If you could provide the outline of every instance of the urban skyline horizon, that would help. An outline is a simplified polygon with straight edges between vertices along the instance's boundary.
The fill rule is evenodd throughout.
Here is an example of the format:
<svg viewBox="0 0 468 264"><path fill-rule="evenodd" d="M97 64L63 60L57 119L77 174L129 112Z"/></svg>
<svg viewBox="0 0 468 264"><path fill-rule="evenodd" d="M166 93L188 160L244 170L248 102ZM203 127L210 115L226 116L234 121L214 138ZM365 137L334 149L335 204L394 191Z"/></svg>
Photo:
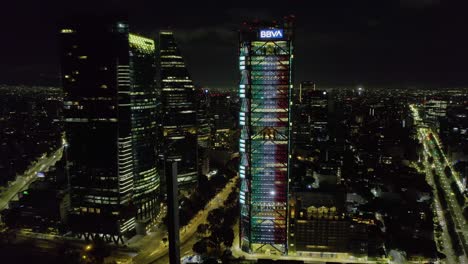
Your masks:
<svg viewBox="0 0 468 264"><path fill-rule="evenodd" d="M443 6L437 1L401 1L400 5L352 4L337 6L330 4L317 4L307 7L300 0L297 5L282 9L275 7L259 9L231 8L226 9L181 7L176 20L152 3L127 8L131 32L154 39L161 29L172 28L181 48L195 83L208 87L227 89L237 86L238 80L235 65L237 54L238 27L242 22L257 19L271 20L295 13L297 21L295 53L296 57L296 69L295 84L308 80L315 81L318 85L329 86L361 85L379 87L386 86L447 87L451 88L468 85L463 72L467 71L463 49L468 40L464 35L460 35L466 17L461 15L455 6ZM11 26L4 29L9 36L18 40L15 46L12 42L0 43L2 50L11 50L4 56L4 64L0 66L0 83L58 85L60 81L56 45L58 22L69 15L79 13L109 14L118 7L99 3L90 12L86 4L72 8L59 4L47 3L36 7L40 12L27 9L22 11L26 15L21 19L5 14ZM27 39L23 33L30 24L37 24L36 29ZM24 43L34 39L35 45L25 48ZM21 7L12 4L13 9Z"/></svg>
<svg viewBox="0 0 468 264"><path fill-rule="evenodd" d="M36 44L22 53L15 52L25 43L17 38L4 60L10 71L3 72L0 66L0 257L19 263L39 262L56 263L233 263L392 263L421 262L448 264L468 262L468 88L465 84L463 56L458 56L466 36L448 52L441 50L447 40L434 38L432 25L443 31L436 11L441 5L438 0L401 0L393 9L358 4L333 8L317 4L322 13L290 6L265 9L227 8L217 13L186 6L176 10L152 12L158 4L121 3L115 0L111 7L128 7L133 15L124 19L112 8L101 14L96 11L109 6L99 2L91 15L84 12L85 4L75 9L58 4L42 15L51 14L46 23L38 21L30 37L38 36ZM31 85L5 84L5 79L15 82L22 64L32 66L21 74ZM178 30L157 30L168 23L176 23ZM61 82L53 86L41 85L44 80ZM47 66L37 68L31 61L47 62ZM56 20L68 16L56 29ZM42 47L44 52L27 57ZM34 21L34 14L23 22Z"/></svg>

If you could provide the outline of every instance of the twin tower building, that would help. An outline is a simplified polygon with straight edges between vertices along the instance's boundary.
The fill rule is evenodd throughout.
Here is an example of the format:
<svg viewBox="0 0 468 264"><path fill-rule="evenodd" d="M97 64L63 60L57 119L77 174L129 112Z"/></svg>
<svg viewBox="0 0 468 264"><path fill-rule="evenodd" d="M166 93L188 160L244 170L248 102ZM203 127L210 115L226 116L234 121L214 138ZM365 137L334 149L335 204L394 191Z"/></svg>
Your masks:
<svg viewBox="0 0 468 264"><path fill-rule="evenodd" d="M165 159L177 157L180 161L178 165L178 181L181 189L194 187L198 179L197 110L195 106L195 90L171 31L160 31L158 42L129 32L128 22L111 19L93 19L65 22L60 29L60 49L62 82L65 94L64 103L65 154L71 201L68 223L73 233L90 239L101 237L108 241L123 242L124 237L137 233L144 234L154 221L159 211L161 199L165 193L162 188Z"/></svg>
<svg viewBox="0 0 468 264"><path fill-rule="evenodd" d="M126 22L82 21L64 25L61 29L61 58L63 87L65 92L64 107L65 128L67 145L65 151L70 182L71 202L71 213L69 221L73 231L86 237L102 236L115 241L123 241L124 236L136 231L141 234L154 220L159 210L161 187L161 160L175 156L180 157L178 179L180 185L193 185L198 178L197 135L197 116L194 98L194 87L171 31L161 31L157 43L150 39L130 33ZM239 86L240 107L239 118L240 129L239 150L240 157L239 174L241 180L240 193L240 240L242 249L248 252L276 251L285 254L288 248L288 191L291 144L290 139L292 96L293 27L291 18L287 17L282 23L255 23L243 24L240 31L239 50L240 81Z"/></svg>

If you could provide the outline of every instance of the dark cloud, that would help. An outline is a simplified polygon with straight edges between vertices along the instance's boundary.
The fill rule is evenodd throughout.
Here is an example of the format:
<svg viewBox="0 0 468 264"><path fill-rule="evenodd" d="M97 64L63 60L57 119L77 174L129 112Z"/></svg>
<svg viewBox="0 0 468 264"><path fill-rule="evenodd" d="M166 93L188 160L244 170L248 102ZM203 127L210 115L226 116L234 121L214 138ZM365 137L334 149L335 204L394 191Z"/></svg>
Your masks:
<svg viewBox="0 0 468 264"><path fill-rule="evenodd" d="M212 26L210 27L201 27L193 29L179 29L181 30L176 29L175 32L177 39L181 42L186 43L194 41L215 41L215 43L227 43L231 44L238 39L238 35L237 31L226 26Z"/></svg>
<svg viewBox="0 0 468 264"><path fill-rule="evenodd" d="M273 16L272 11L267 9L253 8L233 8L228 10L227 11L227 15L228 14L232 17L230 18L238 21L250 19L255 19L264 20L271 19Z"/></svg>
<svg viewBox="0 0 468 264"><path fill-rule="evenodd" d="M264 20L278 20L289 14L296 14L295 65L296 82L312 79L322 85L369 83L378 85L407 83L440 86L467 84L468 56L466 49L468 42L465 32L468 19L463 8L449 7L436 0L366 1L306 1L294 0L285 5L268 4L269 8L222 8L213 6L188 6L178 2L171 6L164 5L157 1L108 1L10 1L0 12L3 39L0 43L2 62L0 66L0 82L35 82L44 80L41 76L47 75L47 80L57 80L58 70L56 22L70 14L83 13L106 14L124 10L129 12L131 31L155 38L159 29L170 28L174 30L194 80L202 86L235 88L238 76L237 60L238 28L242 21L257 19Z"/></svg>
<svg viewBox="0 0 468 264"><path fill-rule="evenodd" d="M440 4L440 0L400 0L400 3L402 7L409 8L423 8L432 7L436 6Z"/></svg>

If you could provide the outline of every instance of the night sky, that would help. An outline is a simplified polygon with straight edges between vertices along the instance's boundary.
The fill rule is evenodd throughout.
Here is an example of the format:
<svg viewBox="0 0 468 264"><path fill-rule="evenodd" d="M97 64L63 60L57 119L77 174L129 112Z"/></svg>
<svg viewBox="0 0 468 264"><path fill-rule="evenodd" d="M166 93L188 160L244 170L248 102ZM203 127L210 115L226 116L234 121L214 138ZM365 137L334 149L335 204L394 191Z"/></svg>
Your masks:
<svg viewBox="0 0 468 264"><path fill-rule="evenodd" d="M345 1L350 3L344 5L342 1L288 1L285 7L277 1L263 2L275 8L222 8L218 5L184 6L183 1L173 1L176 6L164 6L158 1L132 1L128 5L121 1L8 1L15 3L2 4L0 15L2 37L0 43L1 58L0 69L0 83L46 85L60 86L57 44L57 24L63 17L73 13L85 13L104 14L125 10L129 13L131 31L155 38L159 29L172 28L175 32L194 82L202 87L236 89L238 79L237 30L242 21L256 19L281 19L284 15L295 14L297 23L295 45L295 82L312 79L320 87L347 86L440 87L468 86L468 18L467 9L460 6L447 6L439 0L363 1ZM306 2L327 2L328 4L306 4Z"/></svg>

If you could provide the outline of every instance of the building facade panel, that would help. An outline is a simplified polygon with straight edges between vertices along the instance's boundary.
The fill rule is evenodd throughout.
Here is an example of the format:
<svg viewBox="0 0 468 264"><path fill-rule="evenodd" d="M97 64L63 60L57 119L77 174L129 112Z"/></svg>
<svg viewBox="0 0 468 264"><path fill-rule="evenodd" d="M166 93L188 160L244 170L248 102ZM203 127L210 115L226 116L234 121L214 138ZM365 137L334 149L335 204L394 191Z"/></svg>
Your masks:
<svg viewBox="0 0 468 264"><path fill-rule="evenodd" d="M71 205L70 220L71 228L74 233L89 238L100 236L122 243L125 235L135 232L136 219L140 219L144 215L155 215L155 207L149 208L148 199L153 202L159 178L156 172L154 118L152 109L155 102L154 85L154 67L146 67L154 64L154 43L150 40L129 34L128 23L114 19L86 18L65 23L60 32L62 78L65 95L64 102L64 124L66 135L65 157L70 180Z"/></svg>
<svg viewBox="0 0 468 264"><path fill-rule="evenodd" d="M275 254L287 254L288 173L289 161L290 96L292 88L292 66L293 53L291 25L287 19L284 25L272 24L254 24L246 26L241 30L239 59L240 77L239 95L241 100L241 107L239 118L241 133L239 145L241 161L239 171L241 179L241 191L240 195L241 213L241 248L245 251L252 253L271 252ZM268 31L277 37L263 37Z"/></svg>
<svg viewBox="0 0 468 264"><path fill-rule="evenodd" d="M159 38L160 45L159 56L160 72L159 77L162 108L162 136L163 140L161 148L167 157L177 157L181 159L178 163L178 182L182 189L193 187L198 179L198 145L197 122L197 114L195 102L195 87L189 75L182 55L178 47L172 31L160 31Z"/></svg>

